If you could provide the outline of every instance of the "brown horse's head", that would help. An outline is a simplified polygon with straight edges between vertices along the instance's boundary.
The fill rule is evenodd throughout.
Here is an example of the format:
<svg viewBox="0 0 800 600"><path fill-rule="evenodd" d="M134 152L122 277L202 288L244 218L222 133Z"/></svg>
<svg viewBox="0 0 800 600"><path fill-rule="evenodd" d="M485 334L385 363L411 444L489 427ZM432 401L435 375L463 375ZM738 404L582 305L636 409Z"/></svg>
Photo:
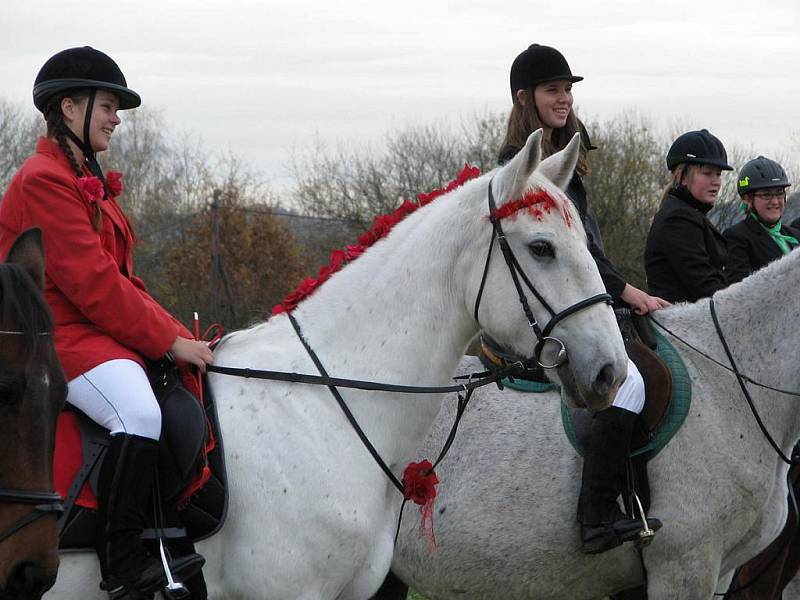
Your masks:
<svg viewBox="0 0 800 600"><path fill-rule="evenodd" d="M53 492L53 461L56 421L66 397L66 382L55 352L52 318L43 297L44 275L44 259L40 230L34 229L22 234L13 245L6 262L0 266L0 586L8 598L37 599L54 584L58 566L57 512L41 510L42 505L47 506L46 493L42 502L36 503L36 496L24 498L26 492ZM16 495L23 492L19 502Z"/></svg>

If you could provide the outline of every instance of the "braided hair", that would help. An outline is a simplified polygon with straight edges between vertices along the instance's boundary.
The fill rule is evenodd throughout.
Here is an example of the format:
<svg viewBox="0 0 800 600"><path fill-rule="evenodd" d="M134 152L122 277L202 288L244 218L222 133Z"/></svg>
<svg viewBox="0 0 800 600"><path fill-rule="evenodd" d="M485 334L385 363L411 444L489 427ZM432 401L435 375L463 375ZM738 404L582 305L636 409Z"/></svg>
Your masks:
<svg viewBox="0 0 800 600"><path fill-rule="evenodd" d="M47 103L44 113L47 129L47 136L55 139L59 147L67 158L75 176L79 178L86 176L67 141L66 131L67 126L64 120L61 105L62 100L67 97L77 102L89 96L88 90L71 90L67 93L54 95ZM99 204L95 202L95 208L91 220L94 230L99 233L102 228L102 212Z"/></svg>

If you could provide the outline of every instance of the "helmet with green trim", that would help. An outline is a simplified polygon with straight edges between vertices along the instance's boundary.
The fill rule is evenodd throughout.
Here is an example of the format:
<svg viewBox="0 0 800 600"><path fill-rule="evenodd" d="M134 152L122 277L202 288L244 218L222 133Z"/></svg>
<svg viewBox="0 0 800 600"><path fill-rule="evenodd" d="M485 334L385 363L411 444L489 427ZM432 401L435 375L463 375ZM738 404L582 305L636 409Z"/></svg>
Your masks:
<svg viewBox="0 0 800 600"><path fill-rule="evenodd" d="M737 182L737 190L740 196L744 196L745 194L759 189L784 187L789 187L791 184L785 171L781 165L775 161L763 156L759 156L749 161L741 168Z"/></svg>

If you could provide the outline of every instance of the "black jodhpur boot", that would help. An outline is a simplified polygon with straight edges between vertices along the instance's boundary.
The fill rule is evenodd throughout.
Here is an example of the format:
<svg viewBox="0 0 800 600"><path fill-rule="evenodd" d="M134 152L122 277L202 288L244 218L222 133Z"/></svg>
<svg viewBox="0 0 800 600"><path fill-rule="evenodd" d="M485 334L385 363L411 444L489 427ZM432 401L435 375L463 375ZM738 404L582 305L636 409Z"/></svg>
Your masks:
<svg viewBox="0 0 800 600"><path fill-rule="evenodd" d="M99 517L98 548L104 581L101 587L107 590L111 599L139 600L149 598L166 584L166 578L161 561L148 553L141 540L141 534L145 524L145 513L152 500L152 491L158 456L158 441L125 433L111 436L111 443L101 469L98 484ZM172 561L171 570L176 579L190 578L200 570L205 561L199 554L191 554Z"/></svg>
<svg viewBox="0 0 800 600"><path fill-rule="evenodd" d="M643 528L642 519L632 519L623 513L618 504L617 499L624 489L626 480L626 467L633 429L638 415L625 409L613 406L594 415L585 448L581 490L578 503L578 520L581 524L582 552L586 554L601 553L618 546L624 542L637 540ZM657 518L647 518L649 529L658 530L662 524Z"/></svg>

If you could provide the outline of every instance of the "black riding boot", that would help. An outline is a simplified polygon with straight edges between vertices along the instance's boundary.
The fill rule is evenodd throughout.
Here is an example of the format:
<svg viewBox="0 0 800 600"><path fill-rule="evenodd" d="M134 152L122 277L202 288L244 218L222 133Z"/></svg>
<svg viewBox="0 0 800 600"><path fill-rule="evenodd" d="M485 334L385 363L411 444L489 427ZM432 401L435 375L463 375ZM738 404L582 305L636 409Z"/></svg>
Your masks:
<svg viewBox="0 0 800 600"><path fill-rule="evenodd" d="M589 435L585 445L582 485L578 503L578 520L581 524L582 552L588 554L601 553L620 545L624 542L636 540L643 528L642 520L630 518L621 511L617 499L624 489L626 480L626 465L630 450L631 435L638 415L622 408L613 406L594 415ZM654 518L647 518L650 529L655 530L661 528L661 522Z"/></svg>
<svg viewBox="0 0 800 600"><path fill-rule="evenodd" d="M101 587L107 590L111 599L122 598L133 600L151 597L153 592L163 587L167 581L160 561L148 553L141 541L141 534L144 527L146 508L151 503L153 483L158 456L158 441L134 435L118 434L112 436L108 453L103 462L98 483L99 519L98 552L101 562L104 581ZM196 553L174 560L170 568L177 579L189 578L201 568L204 562L204 558Z"/></svg>

